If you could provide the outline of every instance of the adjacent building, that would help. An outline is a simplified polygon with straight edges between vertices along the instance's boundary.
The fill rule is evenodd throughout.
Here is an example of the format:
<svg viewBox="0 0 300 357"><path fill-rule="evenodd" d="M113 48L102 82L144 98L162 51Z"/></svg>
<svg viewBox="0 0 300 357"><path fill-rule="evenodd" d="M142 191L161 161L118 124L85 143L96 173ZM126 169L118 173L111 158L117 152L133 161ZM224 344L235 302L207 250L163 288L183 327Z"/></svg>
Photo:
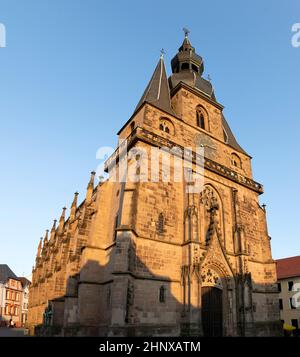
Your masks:
<svg viewBox="0 0 300 357"><path fill-rule="evenodd" d="M21 281L6 264L0 264L0 325L4 326L8 325L12 320L16 327L20 327L22 324L22 310L23 288Z"/></svg>
<svg viewBox="0 0 300 357"><path fill-rule="evenodd" d="M27 277L21 277L18 279L20 279L22 286L23 289L21 307L21 322L22 326L27 326L28 311L29 303L29 292L31 281L31 277L25 278Z"/></svg>
<svg viewBox="0 0 300 357"><path fill-rule="evenodd" d="M132 173L138 180L129 179L129 170L117 181L111 173L107 180L94 186L94 171L89 181L83 202L78 206L76 191L68 218L64 207L60 218L40 241L33 270L28 317L31 333L70 336L180 336L277 336L281 329L278 301L276 268L271 252L270 239L267 228L265 207L260 205L259 197L263 192L263 186L253 179L250 155L239 145L224 115L222 104L218 102L211 82L203 77L204 65L202 57L197 54L186 33L183 43L171 62L172 74L167 78L163 55L162 55L146 88L132 115L119 130L118 135L121 143L105 164L106 171L119 173L127 148L130 152L129 164L138 162ZM175 159L171 161L170 171L172 176L176 170L182 174L182 180L165 180L166 172L160 167L155 179L149 179L150 168L162 162L162 157L151 156L155 149L159 152L171 150ZM203 179L205 184L199 193L192 189L193 184L190 179L194 175ZM179 159L184 151L186 160L184 164ZM199 155L198 147L205 148ZM200 166L204 171L199 174Z"/></svg>
<svg viewBox="0 0 300 357"><path fill-rule="evenodd" d="M294 327L298 330L300 329L300 256L291 257L277 260L276 261L278 284L279 295L280 317L283 324L290 325Z"/></svg>

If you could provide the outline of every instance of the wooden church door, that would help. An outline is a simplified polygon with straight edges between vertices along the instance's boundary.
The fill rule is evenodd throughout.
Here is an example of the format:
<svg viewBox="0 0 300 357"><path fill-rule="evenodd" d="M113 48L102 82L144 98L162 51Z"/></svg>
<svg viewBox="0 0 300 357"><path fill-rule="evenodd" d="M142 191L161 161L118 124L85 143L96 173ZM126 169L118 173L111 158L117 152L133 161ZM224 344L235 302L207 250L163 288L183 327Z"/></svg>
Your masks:
<svg viewBox="0 0 300 357"><path fill-rule="evenodd" d="M203 332L204 336L215 337L222 336L223 332L223 319L222 314L223 316L222 295L222 290L218 288L210 286L205 286L207 287L202 287L202 322Z"/></svg>

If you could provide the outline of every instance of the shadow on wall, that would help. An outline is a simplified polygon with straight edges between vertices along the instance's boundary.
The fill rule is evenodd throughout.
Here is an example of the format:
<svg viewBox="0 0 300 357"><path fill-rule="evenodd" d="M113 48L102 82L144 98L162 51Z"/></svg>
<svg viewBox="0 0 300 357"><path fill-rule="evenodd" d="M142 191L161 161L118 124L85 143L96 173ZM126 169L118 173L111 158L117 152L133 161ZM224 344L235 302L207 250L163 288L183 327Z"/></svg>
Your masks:
<svg viewBox="0 0 300 357"><path fill-rule="evenodd" d="M136 254L136 246L130 236L123 233L109 250L99 249L93 251L93 259L88 259L90 248L86 247L83 253L86 261L79 273L68 278L65 295L50 301L44 313L43 324L35 327L35 334L41 336L199 336L281 336L278 300L269 298L274 292L274 286L253 284L250 273L240 276L228 276L217 266L201 263L182 267L179 280L152 273ZM165 271L164 262L157 259L153 264ZM100 265L100 261L106 264Z"/></svg>

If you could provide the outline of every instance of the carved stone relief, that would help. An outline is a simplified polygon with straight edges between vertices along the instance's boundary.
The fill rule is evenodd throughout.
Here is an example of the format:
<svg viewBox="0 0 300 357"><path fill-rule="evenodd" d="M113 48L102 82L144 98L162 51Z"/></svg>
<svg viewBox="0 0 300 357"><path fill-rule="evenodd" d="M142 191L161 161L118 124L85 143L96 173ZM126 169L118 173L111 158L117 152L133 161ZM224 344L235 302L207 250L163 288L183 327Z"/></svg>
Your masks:
<svg viewBox="0 0 300 357"><path fill-rule="evenodd" d="M223 289L223 287L221 279L217 273L212 269L211 268L207 268L203 270L202 270L201 274L202 286L208 286L215 287L219 289Z"/></svg>

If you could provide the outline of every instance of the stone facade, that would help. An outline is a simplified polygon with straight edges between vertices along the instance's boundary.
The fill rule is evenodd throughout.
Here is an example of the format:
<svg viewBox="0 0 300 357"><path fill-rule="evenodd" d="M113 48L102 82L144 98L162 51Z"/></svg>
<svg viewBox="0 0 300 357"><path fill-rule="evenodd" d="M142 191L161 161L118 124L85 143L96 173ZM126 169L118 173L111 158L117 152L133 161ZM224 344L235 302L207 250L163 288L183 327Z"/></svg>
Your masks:
<svg viewBox="0 0 300 357"><path fill-rule="evenodd" d="M173 75L167 80L162 57L135 112L119 132L119 139L127 139L128 148L136 152L130 156L129 163L138 161L143 169L135 172L142 178L136 182L128 179L115 182L111 177L94 187L94 172L88 185L86 199L77 207L77 193L71 206L70 217L66 219L64 209L57 228L55 222L51 230L39 244L30 295L29 322L32 333L57 335L140 336L216 335L233 336L278 336L280 324L275 264L272 257L264 207L260 206L258 198L264 188L252 179L251 158L237 143L222 113L223 107L216 99L210 84L202 78L203 63L186 37L176 60L172 63ZM161 162L163 158L153 159L152 148L189 148L189 163L191 172L196 172L198 146L205 148L200 162L203 166L204 188L198 193L187 193L188 179L163 181L164 170L160 165L156 182L149 180L151 166ZM106 170L119 169L123 150L121 145L106 162ZM205 295L220 299L221 310L217 310ZM170 177L175 173L175 160L171 160ZM186 177L186 168L182 165L182 176ZM203 301L209 301L205 307Z"/></svg>

